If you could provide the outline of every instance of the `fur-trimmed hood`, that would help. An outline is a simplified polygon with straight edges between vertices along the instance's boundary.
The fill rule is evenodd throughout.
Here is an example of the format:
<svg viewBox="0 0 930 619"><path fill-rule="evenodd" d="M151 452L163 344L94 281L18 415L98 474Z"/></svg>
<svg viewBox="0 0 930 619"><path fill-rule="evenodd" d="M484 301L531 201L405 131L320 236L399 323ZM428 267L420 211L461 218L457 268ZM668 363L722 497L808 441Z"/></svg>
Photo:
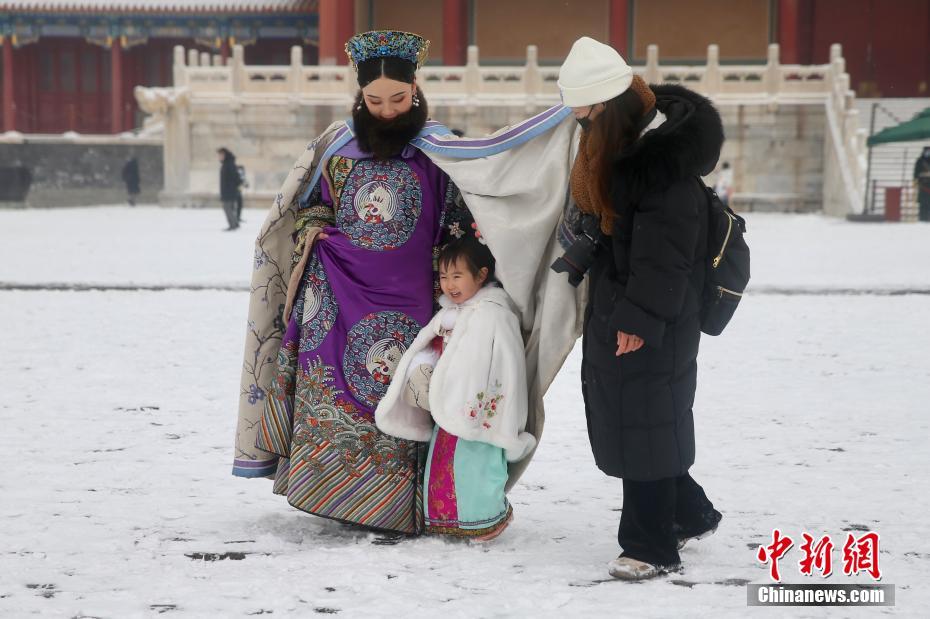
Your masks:
<svg viewBox="0 0 930 619"><path fill-rule="evenodd" d="M676 85L652 85L652 89L656 96L656 109L665 116L665 122L647 132L619 155L615 162L613 194L615 203L637 202L646 192L664 187L689 177L707 175L716 167L724 139L722 123L719 113L708 99L686 88Z"/></svg>

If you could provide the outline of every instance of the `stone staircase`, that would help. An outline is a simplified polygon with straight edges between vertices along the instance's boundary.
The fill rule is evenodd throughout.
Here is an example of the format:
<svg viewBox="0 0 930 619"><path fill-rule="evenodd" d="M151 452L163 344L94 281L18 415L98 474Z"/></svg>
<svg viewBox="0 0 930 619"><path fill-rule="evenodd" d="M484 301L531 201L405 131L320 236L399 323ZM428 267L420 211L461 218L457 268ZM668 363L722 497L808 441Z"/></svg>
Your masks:
<svg viewBox="0 0 930 619"><path fill-rule="evenodd" d="M872 161L869 185L866 192L868 203L867 211L878 214L885 212L885 188L903 188L902 201L902 221L916 221L917 215L916 204L912 188L912 175L915 161L925 146L930 146L930 140L880 145L873 148L871 155ZM882 99L857 99L855 104L859 112L860 127L868 131L874 103L878 105L875 112L875 134L883 129L911 119L914 115L930 106L930 98L886 98Z"/></svg>

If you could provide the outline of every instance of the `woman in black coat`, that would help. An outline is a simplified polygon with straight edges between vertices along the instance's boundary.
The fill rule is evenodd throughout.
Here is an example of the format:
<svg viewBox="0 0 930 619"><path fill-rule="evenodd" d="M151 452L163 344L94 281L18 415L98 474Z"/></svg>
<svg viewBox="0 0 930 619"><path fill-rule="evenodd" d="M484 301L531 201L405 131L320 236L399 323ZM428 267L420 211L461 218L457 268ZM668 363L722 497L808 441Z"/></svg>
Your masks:
<svg viewBox="0 0 930 619"><path fill-rule="evenodd" d="M578 154L572 173L572 193L581 210L599 221L601 233L589 276L589 297L584 326L582 381L589 435L597 465L608 475L622 478L624 502L618 537L623 553L608 565L611 575L625 579L645 579L679 567L679 547L686 541L713 533L721 517L688 472L695 459L695 444L692 408L695 394L700 333L700 305L706 272L708 201L699 177L714 170L723 140L721 118L707 99L682 87L669 85L650 87L632 73L618 54L589 45L582 62L571 63L571 54L559 74L564 98L584 127ZM629 75L605 92L602 85L612 75ZM586 62L602 73L592 76L585 74Z"/></svg>

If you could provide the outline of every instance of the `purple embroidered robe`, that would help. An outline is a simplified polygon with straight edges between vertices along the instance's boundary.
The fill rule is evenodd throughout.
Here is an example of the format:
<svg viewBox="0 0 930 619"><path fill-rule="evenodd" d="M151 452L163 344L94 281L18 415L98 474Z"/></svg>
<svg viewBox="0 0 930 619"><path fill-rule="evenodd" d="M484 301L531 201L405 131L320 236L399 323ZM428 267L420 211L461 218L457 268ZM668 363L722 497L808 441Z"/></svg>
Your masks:
<svg viewBox="0 0 930 619"><path fill-rule="evenodd" d="M379 529L417 533L423 528L420 492L424 446L380 433L374 424L374 412L405 349L433 314L435 294L435 257L444 238L444 226L465 211L454 185L422 152L410 146L391 160L376 160L360 151L353 140L330 158L302 222L307 226L321 226L329 238L318 240L307 263L278 357L277 372L268 398L256 446L280 456L274 492L286 495L291 505L317 515Z"/></svg>

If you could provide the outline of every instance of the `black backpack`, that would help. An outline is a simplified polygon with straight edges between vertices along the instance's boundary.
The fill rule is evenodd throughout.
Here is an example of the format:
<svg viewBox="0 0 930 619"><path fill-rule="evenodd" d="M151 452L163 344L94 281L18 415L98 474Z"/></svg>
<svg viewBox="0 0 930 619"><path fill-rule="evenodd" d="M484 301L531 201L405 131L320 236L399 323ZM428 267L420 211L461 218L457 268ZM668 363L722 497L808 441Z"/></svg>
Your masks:
<svg viewBox="0 0 930 619"><path fill-rule="evenodd" d="M715 191L706 186L700 178L697 179L708 198L708 249L707 264L701 311L701 331L712 336L719 335L727 325L735 312L750 278L750 250L744 238L746 230L745 220L721 202Z"/></svg>

